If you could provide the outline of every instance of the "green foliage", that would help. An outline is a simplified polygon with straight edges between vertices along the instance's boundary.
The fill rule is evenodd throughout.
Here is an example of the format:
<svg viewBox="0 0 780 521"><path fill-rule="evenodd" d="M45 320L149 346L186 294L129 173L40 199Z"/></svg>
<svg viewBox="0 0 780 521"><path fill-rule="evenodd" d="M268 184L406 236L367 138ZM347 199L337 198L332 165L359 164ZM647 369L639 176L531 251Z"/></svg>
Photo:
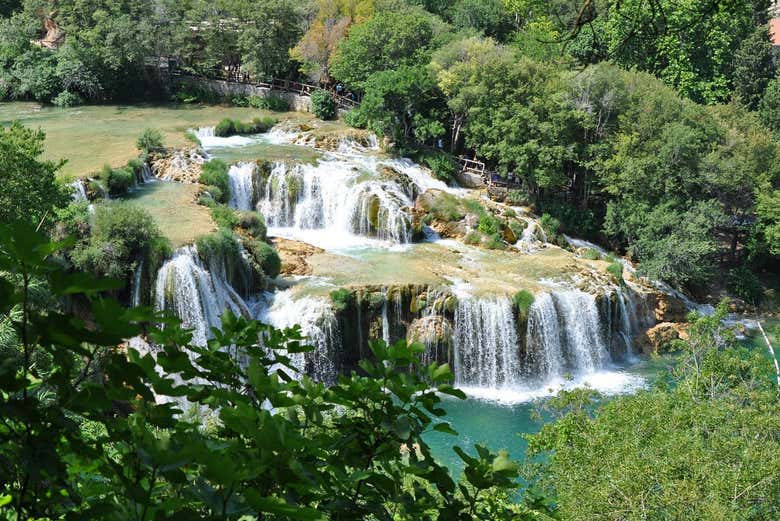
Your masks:
<svg viewBox="0 0 780 521"><path fill-rule="evenodd" d="M489 235L494 235L499 233L503 227L501 221L490 213L485 213L480 216L477 228L480 232Z"/></svg>
<svg viewBox="0 0 780 521"><path fill-rule="evenodd" d="M335 99L331 93L323 89L317 89L312 93L311 97L312 111L315 116L323 120L331 120L336 119L337 113L337 104Z"/></svg>
<svg viewBox="0 0 780 521"><path fill-rule="evenodd" d="M41 159L45 137L43 132L26 128L17 123L13 123L8 127L0 128L0 222L8 223L17 220L26 220L37 225L49 217L55 209L64 207L68 201L68 192L56 182L56 173L62 165ZM43 224L48 227L50 220Z"/></svg>
<svg viewBox="0 0 780 521"><path fill-rule="evenodd" d="M617 283L623 283L623 264L617 262L613 262L607 267L607 271L613 278Z"/></svg>
<svg viewBox="0 0 780 521"><path fill-rule="evenodd" d="M239 227L245 230L253 237L262 240L266 239L267 228L263 217L259 212L253 211L242 211L238 213L238 227Z"/></svg>
<svg viewBox="0 0 780 521"><path fill-rule="evenodd" d="M343 312L354 304L354 296L353 292L346 288L340 288L330 293L330 297L334 310L338 313Z"/></svg>
<svg viewBox="0 0 780 521"><path fill-rule="evenodd" d="M251 122L246 123L228 118L225 118L218 123L214 132L216 136L223 137L227 137L235 135L242 135L264 133L274 126L278 122L273 118L265 117L263 118L254 118Z"/></svg>
<svg viewBox="0 0 780 521"><path fill-rule="evenodd" d="M259 267L262 273L269 278L274 279L279 275L281 268L281 261L279 256L275 249L267 243L261 240L253 240L247 242L247 249L255 265Z"/></svg>
<svg viewBox="0 0 780 521"><path fill-rule="evenodd" d="M147 153L155 149L159 149L163 147L163 140L162 135L157 129L146 128L138 138L136 144L137 148L143 152Z"/></svg>
<svg viewBox="0 0 780 521"><path fill-rule="evenodd" d="M727 288L731 294L751 304L756 305L760 303L762 295L762 287L760 281L753 271L744 266L732 269L728 272L727 281Z"/></svg>
<svg viewBox="0 0 780 521"><path fill-rule="evenodd" d="M222 159L212 159L202 165L202 169L199 179L199 183L208 187L216 187L218 190L212 190L206 189L211 195L214 200L221 203L225 203L229 198L230 193L229 176L228 177L229 166Z"/></svg>
<svg viewBox="0 0 780 521"><path fill-rule="evenodd" d="M777 499L780 489L777 480L766 478L780 462L780 444L773 433L780 429L778 391L771 364L762 351L750 351L739 346L723 321L727 313L726 306L721 306L714 317L694 317L689 341L679 342L680 354L674 373L678 380L671 386L664 380L649 390L601 401L600 407L593 407L593 394L580 392L561 393L549 406L558 421L544 426L539 434L530 436L529 455L537 463L527 469L533 481L548 494L558 494L561 519L631 519L643 517L691 520L706 519L770 519L777 516Z"/></svg>
<svg viewBox="0 0 780 521"><path fill-rule="evenodd" d="M429 167L436 178L445 182L452 182L459 168L459 166L450 155L443 153L436 152L434 153L429 153L424 155L423 162Z"/></svg>
<svg viewBox="0 0 780 521"><path fill-rule="evenodd" d="M513 295L512 300L515 309L519 315L527 320L530 308L534 301L534 295L530 292L526 290L521 290Z"/></svg>
<svg viewBox="0 0 780 521"><path fill-rule="evenodd" d="M152 273L163 259L170 254L170 244L162 237L156 224L150 215L140 208L124 202L116 202L97 205L93 218L92 232L90 237L77 243L70 254L73 264L78 270L121 280L127 285L138 262L145 259L147 267Z"/></svg>
<svg viewBox="0 0 780 521"><path fill-rule="evenodd" d="M111 169L107 165L104 169L104 176L110 195L116 197L126 194L130 188L134 186L136 179L134 172L128 168Z"/></svg>
<svg viewBox="0 0 780 521"><path fill-rule="evenodd" d="M290 110L290 105L284 98L270 92L267 96L250 96L247 100L248 106L259 109L265 110L269 110L277 112L285 112Z"/></svg>
<svg viewBox="0 0 780 521"><path fill-rule="evenodd" d="M767 85L759 106L759 113L762 123L774 132L776 137L780 140L780 78L773 78Z"/></svg>
<svg viewBox="0 0 780 521"><path fill-rule="evenodd" d="M239 225L239 218L235 210L223 204L219 204L211 207L211 216L215 223L221 228L225 228L231 230Z"/></svg>
<svg viewBox="0 0 780 521"><path fill-rule="evenodd" d="M600 260L601 256L599 252L592 248L588 248L583 252L583 257L588 260Z"/></svg>
<svg viewBox="0 0 780 521"><path fill-rule="evenodd" d="M756 28L740 45L734 57L734 67L733 76L734 90L738 98L751 110L756 110L764 94L766 87L775 74L772 46L766 26Z"/></svg>
<svg viewBox="0 0 780 521"><path fill-rule="evenodd" d="M50 101L55 105L59 107L66 108L81 105L85 102L79 95L69 91L62 91L55 97Z"/></svg>
<svg viewBox="0 0 780 521"><path fill-rule="evenodd" d="M559 220L546 213L541 216L539 220L539 224L551 242L560 242L561 224Z"/></svg>
<svg viewBox="0 0 780 521"><path fill-rule="evenodd" d="M351 109L344 114L343 117L344 122L348 125L355 128L366 128L368 124L367 120L363 113L358 109Z"/></svg>
<svg viewBox="0 0 780 521"><path fill-rule="evenodd" d="M436 195L432 202L430 211L436 219L447 222L459 221L466 216L460 201L454 195L447 193L441 193Z"/></svg>

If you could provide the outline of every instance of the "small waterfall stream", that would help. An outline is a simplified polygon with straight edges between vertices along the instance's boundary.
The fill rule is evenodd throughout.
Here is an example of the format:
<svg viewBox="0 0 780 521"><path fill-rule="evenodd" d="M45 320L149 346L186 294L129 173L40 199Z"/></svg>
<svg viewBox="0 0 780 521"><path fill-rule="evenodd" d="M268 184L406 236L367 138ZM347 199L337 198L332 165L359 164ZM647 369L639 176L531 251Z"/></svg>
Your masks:
<svg viewBox="0 0 780 521"><path fill-rule="evenodd" d="M241 162L230 167L228 174L230 195L229 204L233 208L244 211L253 210L254 191L253 190L253 176L256 169L256 165L252 163Z"/></svg>

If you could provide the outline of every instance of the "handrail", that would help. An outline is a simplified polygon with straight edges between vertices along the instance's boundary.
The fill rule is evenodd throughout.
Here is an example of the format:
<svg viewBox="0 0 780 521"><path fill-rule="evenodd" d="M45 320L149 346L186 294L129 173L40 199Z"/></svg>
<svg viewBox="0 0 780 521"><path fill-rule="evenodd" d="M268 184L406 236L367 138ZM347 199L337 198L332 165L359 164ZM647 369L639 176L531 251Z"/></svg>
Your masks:
<svg viewBox="0 0 780 521"><path fill-rule="evenodd" d="M171 75L226 82L251 86L273 90L280 90L304 96L310 96L313 92L322 87L296 81L276 78L270 78L269 81L253 81L243 80L236 78L212 77L185 72L185 71L178 70L172 72ZM333 96L340 108L356 108L360 103L350 98L331 92L332 97Z"/></svg>

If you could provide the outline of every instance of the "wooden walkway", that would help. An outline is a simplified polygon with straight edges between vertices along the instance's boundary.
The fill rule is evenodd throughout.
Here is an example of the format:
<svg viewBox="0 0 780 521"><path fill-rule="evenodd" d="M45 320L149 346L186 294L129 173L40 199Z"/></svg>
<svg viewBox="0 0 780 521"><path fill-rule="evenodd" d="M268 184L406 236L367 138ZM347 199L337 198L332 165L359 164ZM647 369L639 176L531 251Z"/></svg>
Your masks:
<svg viewBox="0 0 780 521"><path fill-rule="evenodd" d="M253 81L247 74L240 78L235 78L211 77L189 73L182 71L175 71L170 74L176 76L213 81L221 81L234 84L245 85L264 89L288 92L304 96L310 96L315 91L323 88L315 85L284 79L272 78L266 79L269 81ZM340 109L351 109L358 106L359 102L349 97L337 94L327 89L323 89L331 93Z"/></svg>

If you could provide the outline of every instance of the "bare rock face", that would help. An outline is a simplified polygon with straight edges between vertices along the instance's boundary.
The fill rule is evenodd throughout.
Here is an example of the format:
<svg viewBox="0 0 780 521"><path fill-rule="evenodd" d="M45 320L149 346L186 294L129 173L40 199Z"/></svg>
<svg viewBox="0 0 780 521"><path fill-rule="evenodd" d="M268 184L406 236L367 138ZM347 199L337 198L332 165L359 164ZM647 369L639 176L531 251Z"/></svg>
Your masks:
<svg viewBox="0 0 780 521"><path fill-rule="evenodd" d="M296 241L280 238L275 238L271 240L278 253L282 262L280 273L284 275L311 275L312 269L306 260L313 255L324 252L324 250L308 244Z"/></svg>
<svg viewBox="0 0 780 521"><path fill-rule="evenodd" d="M667 322L685 322L687 317L688 311L684 303L680 300L670 295L660 292L656 292L654 296L655 305L654 306L656 321L660 323Z"/></svg>
<svg viewBox="0 0 780 521"><path fill-rule="evenodd" d="M663 322L652 327L637 338L636 343L641 352L645 354L655 354L667 352L671 346L672 342L679 339L684 340L688 340L688 330L689 324L685 323L679 323Z"/></svg>
<svg viewBox="0 0 780 521"><path fill-rule="evenodd" d="M175 149L157 153L151 156L149 161L151 169L155 176L164 180L186 183L198 183L201 174L203 162L206 162L206 158L199 149L191 148L189 149Z"/></svg>

